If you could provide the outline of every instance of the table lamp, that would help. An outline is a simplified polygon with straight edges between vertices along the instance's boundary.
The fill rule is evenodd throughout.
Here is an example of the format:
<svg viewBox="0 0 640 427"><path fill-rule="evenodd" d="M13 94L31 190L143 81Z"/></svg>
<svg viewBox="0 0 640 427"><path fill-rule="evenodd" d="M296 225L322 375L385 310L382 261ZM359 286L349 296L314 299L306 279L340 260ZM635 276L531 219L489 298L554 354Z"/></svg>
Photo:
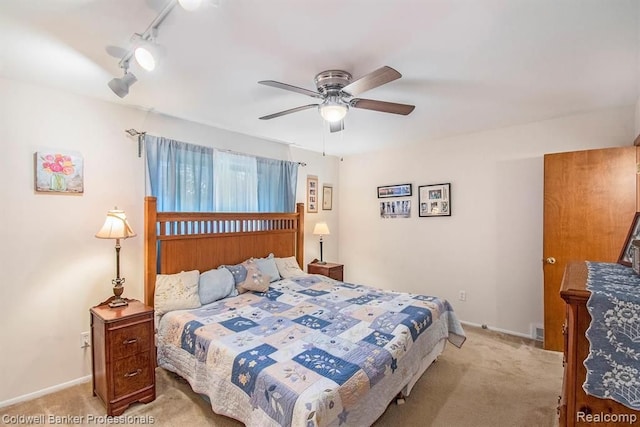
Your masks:
<svg viewBox="0 0 640 427"><path fill-rule="evenodd" d="M124 210L118 210L117 207L108 211L106 221L100 230L96 233L95 237L105 239L116 239L115 247L116 253L116 278L112 280L114 297L109 304L111 308L129 305L127 301L121 297L124 290L123 284L126 280L120 277L120 264L119 260L120 248L120 239L125 239L137 236L128 223Z"/></svg>
<svg viewBox="0 0 640 427"><path fill-rule="evenodd" d="M320 237L320 260L317 264L325 264L327 263L323 261L323 235L330 235L330 232L328 227L326 223L324 222L320 222L315 225L313 233L315 235L319 235Z"/></svg>

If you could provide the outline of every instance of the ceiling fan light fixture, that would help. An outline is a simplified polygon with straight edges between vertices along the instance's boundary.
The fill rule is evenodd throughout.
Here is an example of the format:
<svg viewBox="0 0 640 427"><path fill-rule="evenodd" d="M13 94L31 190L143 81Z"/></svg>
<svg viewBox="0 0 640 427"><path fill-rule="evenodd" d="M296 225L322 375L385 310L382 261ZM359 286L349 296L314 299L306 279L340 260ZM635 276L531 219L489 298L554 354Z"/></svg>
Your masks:
<svg viewBox="0 0 640 427"><path fill-rule="evenodd" d="M321 105L319 109L320 109L320 113L324 120L331 122L338 122L342 120L346 116L348 109L346 105L333 102L328 102Z"/></svg>

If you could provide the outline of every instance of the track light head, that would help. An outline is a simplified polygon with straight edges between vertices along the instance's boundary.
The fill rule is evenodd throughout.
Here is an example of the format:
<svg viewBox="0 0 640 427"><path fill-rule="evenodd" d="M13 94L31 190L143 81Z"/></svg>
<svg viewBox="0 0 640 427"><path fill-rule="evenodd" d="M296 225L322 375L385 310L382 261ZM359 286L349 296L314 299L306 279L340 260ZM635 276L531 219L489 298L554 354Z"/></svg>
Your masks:
<svg viewBox="0 0 640 427"><path fill-rule="evenodd" d="M199 8L202 4L202 0L178 0L179 5L184 9L188 11L193 11Z"/></svg>
<svg viewBox="0 0 640 427"><path fill-rule="evenodd" d="M151 37L145 39L140 35L136 34L134 40L134 50L133 55L137 63L146 71L153 71L156 67L158 63L164 55L164 49L154 41L157 34L157 29L154 29Z"/></svg>
<svg viewBox="0 0 640 427"><path fill-rule="evenodd" d="M130 86L134 84L137 80L136 76L125 69L125 75L121 78L115 78L108 82L108 86L115 94L121 98L123 98L128 95Z"/></svg>

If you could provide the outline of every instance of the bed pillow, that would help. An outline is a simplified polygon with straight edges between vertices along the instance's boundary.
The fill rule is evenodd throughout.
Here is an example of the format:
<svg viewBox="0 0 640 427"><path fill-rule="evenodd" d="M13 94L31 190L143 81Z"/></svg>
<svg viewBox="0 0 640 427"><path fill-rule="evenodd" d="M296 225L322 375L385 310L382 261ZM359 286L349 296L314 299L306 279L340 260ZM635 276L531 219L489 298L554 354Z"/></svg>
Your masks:
<svg viewBox="0 0 640 427"><path fill-rule="evenodd" d="M276 265L280 275L284 279L298 276L307 275L300 268L295 257L292 256L287 258L275 258Z"/></svg>
<svg viewBox="0 0 640 427"><path fill-rule="evenodd" d="M170 275L164 274L157 274L154 297L155 314L162 315L173 310L197 308L201 306L200 299L198 294L199 270L193 270Z"/></svg>
<svg viewBox="0 0 640 427"><path fill-rule="evenodd" d="M208 304L228 296L232 293L235 288L235 283L233 275L228 269L224 268L225 269L213 269L200 274L198 290L199 298L202 305Z"/></svg>
<svg viewBox="0 0 640 427"><path fill-rule="evenodd" d="M240 264L245 268L246 272L245 280L235 285L239 293L243 293L249 291L264 292L268 291L271 277L267 274L262 272L259 268L257 263L254 259L250 259Z"/></svg>
<svg viewBox="0 0 640 427"><path fill-rule="evenodd" d="M274 254L270 253L267 257L263 258L259 258L255 259L257 265L261 272L270 276L271 277L270 281L273 282L281 279L277 266L275 262Z"/></svg>
<svg viewBox="0 0 640 427"><path fill-rule="evenodd" d="M238 264L236 265L222 265L217 268L220 269L227 269L232 275L234 280L234 284L236 286L246 280L247 271L243 264Z"/></svg>

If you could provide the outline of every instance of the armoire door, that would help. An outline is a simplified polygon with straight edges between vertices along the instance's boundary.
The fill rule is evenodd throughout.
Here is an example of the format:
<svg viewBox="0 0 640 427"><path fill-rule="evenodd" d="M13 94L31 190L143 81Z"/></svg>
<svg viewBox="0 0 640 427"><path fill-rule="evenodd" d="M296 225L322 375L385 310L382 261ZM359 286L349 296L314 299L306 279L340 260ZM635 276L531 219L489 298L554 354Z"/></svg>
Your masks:
<svg viewBox="0 0 640 427"><path fill-rule="evenodd" d="M552 154L544 155L544 222L543 229L544 313L544 349L559 351L563 349L562 325L565 317L565 303L560 297L559 291L565 267L568 261L588 261L616 262L621 251L636 210L637 178L637 146L624 147Z"/></svg>

